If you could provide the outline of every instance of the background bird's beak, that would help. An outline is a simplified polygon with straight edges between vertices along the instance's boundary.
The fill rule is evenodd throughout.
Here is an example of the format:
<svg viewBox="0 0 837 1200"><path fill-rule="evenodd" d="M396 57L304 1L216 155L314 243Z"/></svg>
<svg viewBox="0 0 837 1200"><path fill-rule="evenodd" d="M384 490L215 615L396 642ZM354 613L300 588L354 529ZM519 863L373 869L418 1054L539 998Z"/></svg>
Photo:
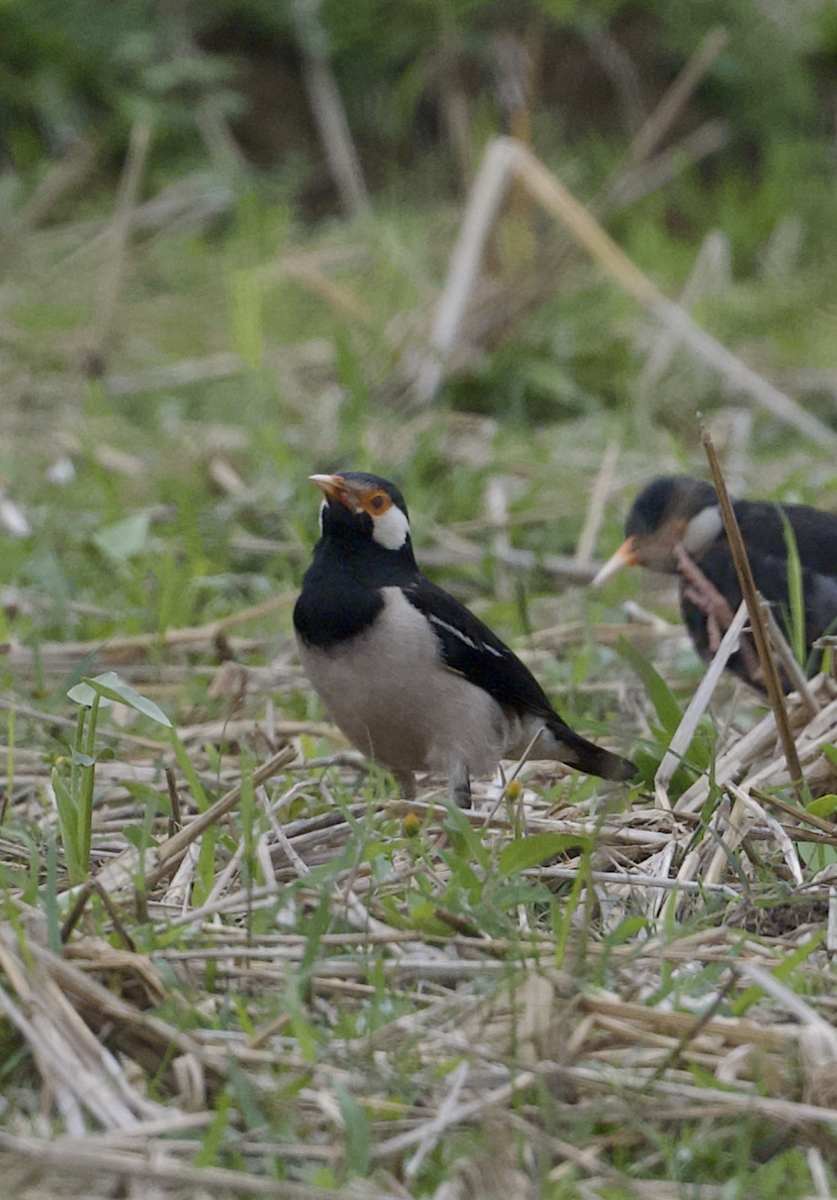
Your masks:
<svg viewBox="0 0 837 1200"><path fill-rule="evenodd" d="M338 475L313 474L308 479L319 488L327 499L333 499L338 501L348 508L354 509L354 504L351 498L351 494L343 477Z"/></svg>
<svg viewBox="0 0 837 1200"><path fill-rule="evenodd" d="M637 564L639 560L634 537L628 537L599 571L592 581L592 587L599 587L614 575L623 569Z"/></svg>

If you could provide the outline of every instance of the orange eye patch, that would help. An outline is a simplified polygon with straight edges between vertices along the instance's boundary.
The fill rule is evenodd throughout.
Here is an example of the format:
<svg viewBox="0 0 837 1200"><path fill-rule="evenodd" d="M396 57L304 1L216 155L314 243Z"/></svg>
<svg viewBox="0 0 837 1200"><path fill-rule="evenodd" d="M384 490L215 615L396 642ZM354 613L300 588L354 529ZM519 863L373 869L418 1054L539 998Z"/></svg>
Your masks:
<svg viewBox="0 0 837 1200"><path fill-rule="evenodd" d="M384 515L390 508L392 504L392 500L388 493L382 489L374 489L374 490L364 493L359 497L359 501L362 508L370 517L375 518Z"/></svg>

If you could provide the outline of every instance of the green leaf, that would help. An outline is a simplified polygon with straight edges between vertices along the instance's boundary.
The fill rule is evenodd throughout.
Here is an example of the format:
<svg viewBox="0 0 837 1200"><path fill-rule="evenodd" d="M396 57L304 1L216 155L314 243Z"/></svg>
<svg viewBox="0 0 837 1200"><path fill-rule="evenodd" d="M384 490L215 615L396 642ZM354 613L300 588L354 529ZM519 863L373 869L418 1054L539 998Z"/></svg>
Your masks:
<svg viewBox="0 0 837 1200"><path fill-rule="evenodd" d="M117 563L124 563L144 549L146 545L149 526L149 516L145 513L138 513L101 528L94 534L92 539L97 548L108 558Z"/></svg>
<svg viewBox="0 0 837 1200"><path fill-rule="evenodd" d="M775 978L781 981L787 981L792 972L820 945L825 936L826 930L820 930L793 952L785 957L771 972ZM752 985L741 993L731 1006L732 1014L737 1017L742 1016L753 1003L760 998L763 993L761 988L757 985Z"/></svg>
<svg viewBox="0 0 837 1200"><path fill-rule="evenodd" d="M43 902L47 920L47 936L48 948L55 954L62 956L62 945L61 941L57 883L57 849L54 828L49 833L47 848L47 869L45 887L43 894Z"/></svg>
<svg viewBox="0 0 837 1200"><path fill-rule="evenodd" d="M202 1143L193 1160L195 1166L202 1168L211 1167L216 1164L220 1147L229 1122L227 1113L232 1104L232 1097L226 1092L222 1092L218 1097L215 1104L216 1112L212 1122L202 1139Z"/></svg>
<svg viewBox="0 0 837 1200"><path fill-rule="evenodd" d="M349 1093L343 1081L337 1083L336 1089L338 1101L346 1132L346 1163L349 1174L364 1178L368 1175L370 1159L370 1131L368 1118L356 1099Z"/></svg>
<svg viewBox="0 0 837 1200"><path fill-rule="evenodd" d="M226 1068L229 1080L229 1087L232 1092L239 1111L244 1120L245 1128L252 1130L267 1126L268 1122L261 1108L256 1091L236 1058L231 1053L226 1059Z"/></svg>
<svg viewBox="0 0 837 1200"><path fill-rule="evenodd" d="M788 592L790 604L788 627L792 649L797 662L804 668L806 661L806 625L802 567L794 531L783 509L777 506L783 524L785 541L788 554L787 571Z"/></svg>
<svg viewBox="0 0 837 1200"><path fill-rule="evenodd" d="M669 736L673 735L680 723L683 715L680 706L667 684L648 660L624 637L620 637L616 645L616 650L632 667L645 686L658 718L661 724Z"/></svg>
<svg viewBox="0 0 837 1200"><path fill-rule="evenodd" d="M166 715L154 702L143 696L129 685L120 683L115 673L111 672L95 677L85 677L79 687L86 685L105 700L124 704L148 717L155 722L168 728L172 728L172 723Z"/></svg>
<svg viewBox="0 0 837 1200"><path fill-rule="evenodd" d="M86 767L94 766L97 762L114 760L116 756L114 751L111 747L107 747L93 755L84 754L73 747L72 754L72 761L74 765Z"/></svg>
<svg viewBox="0 0 837 1200"><path fill-rule="evenodd" d="M548 858L567 850L578 849L588 853L592 844L590 838L573 835L550 833L544 833L514 840L502 850L499 860L499 869L505 875L537 866Z"/></svg>
<svg viewBox="0 0 837 1200"><path fill-rule="evenodd" d="M160 841L149 835L148 831L136 824L132 824L124 827L122 832L126 839L140 851L147 849L149 845L158 846Z"/></svg>
<svg viewBox="0 0 837 1200"><path fill-rule="evenodd" d="M443 822L443 827L450 840L454 852L464 859L475 860L481 866L485 868L489 866L489 855L482 839L482 832L474 829L469 820L462 810L452 805L447 805L446 816Z"/></svg>
<svg viewBox="0 0 837 1200"><path fill-rule="evenodd" d="M828 844L806 841L797 845L797 852L802 862L815 871L821 871L826 867L837 862L837 848Z"/></svg>
<svg viewBox="0 0 837 1200"><path fill-rule="evenodd" d="M605 944L609 947L620 946L634 939L641 930L650 928L650 923L645 917L632 917L623 919L617 928L606 937Z"/></svg>
<svg viewBox="0 0 837 1200"><path fill-rule="evenodd" d="M837 766L837 747L834 746L828 743L824 743L819 746L821 751L833 765Z"/></svg>
<svg viewBox="0 0 837 1200"><path fill-rule="evenodd" d="M172 726L170 736L177 763L186 779L199 812L205 811L209 806L209 800L203 787L199 780L193 764L184 746L175 729Z"/></svg>
<svg viewBox="0 0 837 1200"><path fill-rule="evenodd" d="M109 705L114 701L110 699L102 699L103 695L99 687L90 686L94 681L85 677L84 681L77 684L66 692L68 698L81 706L91 708L98 694L100 698L100 707ZM107 687L119 686L118 675L114 672L110 671L95 677L95 683Z"/></svg>
<svg viewBox="0 0 837 1200"><path fill-rule="evenodd" d="M71 881L74 884L82 881L86 875L81 868L78 850L78 812L76 803L56 768L52 768L51 779L56 799L59 821L59 831Z"/></svg>
<svg viewBox="0 0 837 1200"><path fill-rule="evenodd" d="M833 794L826 794L814 800L805 806L805 811L814 816L825 819L831 816L837 809L837 795Z"/></svg>

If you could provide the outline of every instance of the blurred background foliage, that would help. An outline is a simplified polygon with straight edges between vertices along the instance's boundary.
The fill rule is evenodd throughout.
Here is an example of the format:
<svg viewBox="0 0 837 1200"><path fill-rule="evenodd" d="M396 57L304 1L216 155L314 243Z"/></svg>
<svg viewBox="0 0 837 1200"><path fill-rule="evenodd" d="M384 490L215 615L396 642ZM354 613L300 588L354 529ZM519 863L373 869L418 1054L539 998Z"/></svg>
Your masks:
<svg viewBox="0 0 837 1200"><path fill-rule="evenodd" d="M694 413L704 411L735 491L837 510L834 445L804 436L732 389L672 338L520 190L512 188L497 218L439 394L422 404L415 389L475 174L493 137L511 133L525 141L657 286L742 361L837 431L837 2L830 0L150 0L0 0L0 701L5 707L9 807L2 854L38 899L50 816L41 767L70 761L77 716L65 693L80 677L111 668L195 734L188 753L203 782L242 777L242 755L262 759L275 721L323 716L296 663L290 612L318 530L313 471L366 467L398 481L409 503L419 563L518 648L572 725L632 745L649 780L674 728L649 710L640 655L655 661L651 700L671 716L704 670L678 625L677 584L624 573L593 594L590 559L615 549L630 500L653 474L707 472ZM652 1127L643 1108L629 1132L621 1114L602 1155L716 1194L791 1198L812 1192L793 1128L717 1109L720 1123ZM474 888L474 838L447 858L453 874L438 903L509 937L531 974L531 935L547 917L569 933L581 892L567 906ZM723 970L713 937L705 971L660 955L650 1004L706 999ZM288 1116L301 1075L283 1075L279 1123L263 1124L250 1083L222 1093L276 1144L311 1137L310 1109ZM646 936L647 919L632 916L605 935L605 955L572 967L611 981L611 948ZM316 954L335 874L320 875L320 907L299 909L307 964ZM547 1087L545 1128L585 1147L598 1119L584 1103L563 1134ZM362 1012L370 1033L408 1001L380 984ZM386 917L397 908L377 831L369 853ZM596 784L556 782L546 803L598 804ZM295 797L281 819L335 806L324 776L323 789ZM426 1177L428 1192L462 1154L458 1127ZM413 1053L405 1057L403 1093L381 1074L381 1094L417 1104ZM636 957L641 978L618 966L625 998L649 996L648 958ZM661 121L669 90L711 42L690 89ZM788 908L788 872L779 855L775 887L758 911ZM326 150L323 123L358 164L341 175ZM336 788L340 805L383 788L375 775ZM282 999L267 975L271 995L304 1031L295 976ZM431 893L417 857L405 895L427 909ZM332 754L332 740L313 731L299 742L308 760ZM336 1024L338 1076L346 1074L348 1008ZM21 827L33 858L10 856L9 827ZM213 1164L225 1121L221 1107L204 1143ZM714 732L705 724L690 753L704 767ZM688 1061L682 1039L660 1061L680 1075ZM774 1093L777 1080L754 1066L744 1085ZM32 1065L15 1050L4 1071L10 1084ZM732 714L743 728L758 704L733 699ZM157 755L154 729L139 722L144 755ZM798 975L800 988L829 991L830 978ZM556 1175L552 1196L577 1195L570 1180ZM98 833L109 856L116 834L109 818ZM145 823L148 783L129 819ZM616 842L604 862L635 862ZM237 835L224 828L217 845L231 854ZM258 1025L248 996L236 1020ZM49 1105L39 1100L25 1111L40 1122ZM801 1094L796 1057L787 1094ZM42 893L53 904L54 867ZM667 906L659 928L672 937Z"/></svg>
<svg viewBox="0 0 837 1200"><path fill-rule="evenodd" d="M297 582L315 531L305 475L338 464L375 466L399 479L413 505L418 544L434 542L440 525L463 523L485 554L481 562L444 554L437 570L470 601L495 588L490 522L480 523L486 479L496 472L507 478L511 545L547 554L572 552L604 446L613 438L622 445L623 508L647 474L691 466L697 409L724 410L732 400L714 375L674 346L663 367L648 373L656 335L634 301L607 282L552 219L513 194L492 235L479 287L441 392L430 408L413 401L415 358L423 353L472 180L491 137L510 132L524 138L667 295L677 299L706 251L709 270L690 303L700 324L835 428L837 337L835 138L837 4L832 0L546 0L513 4L444 0L73 0L3 0L0 48L0 375L6 431L0 467L8 495L25 508L29 527L5 553L7 579L43 589L57 601L47 614L13 610L22 636L87 636L194 621ZM763 414L749 414L748 451L760 465L744 482L762 494L827 503L837 490L828 454ZM311 78L335 87L364 188L353 221L324 147ZM711 30L727 31L650 157L630 159L661 101ZM507 586L496 609L508 632L526 632L531 614ZM241 487L218 481L219 457L237 473ZM618 537L619 512L608 510L604 539ZM66 457L74 474L68 484L49 472Z"/></svg>

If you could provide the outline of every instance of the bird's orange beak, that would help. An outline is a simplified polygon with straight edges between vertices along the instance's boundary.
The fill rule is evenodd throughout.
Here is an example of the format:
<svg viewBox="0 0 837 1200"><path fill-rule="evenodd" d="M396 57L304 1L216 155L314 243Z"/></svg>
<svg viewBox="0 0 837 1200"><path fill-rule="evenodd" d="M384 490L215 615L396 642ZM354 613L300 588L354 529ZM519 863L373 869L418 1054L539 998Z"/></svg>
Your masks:
<svg viewBox="0 0 837 1200"><path fill-rule="evenodd" d="M338 475L313 474L308 479L319 488L327 499L334 499L341 503L349 509L354 510L355 506L352 495L344 478Z"/></svg>
<svg viewBox="0 0 837 1200"><path fill-rule="evenodd" d="M592 581L592 586L597 588L620 571L628 567L636 565L639 561L635 538L632 536L627 538L612 556L602 567Z"/></svg>

